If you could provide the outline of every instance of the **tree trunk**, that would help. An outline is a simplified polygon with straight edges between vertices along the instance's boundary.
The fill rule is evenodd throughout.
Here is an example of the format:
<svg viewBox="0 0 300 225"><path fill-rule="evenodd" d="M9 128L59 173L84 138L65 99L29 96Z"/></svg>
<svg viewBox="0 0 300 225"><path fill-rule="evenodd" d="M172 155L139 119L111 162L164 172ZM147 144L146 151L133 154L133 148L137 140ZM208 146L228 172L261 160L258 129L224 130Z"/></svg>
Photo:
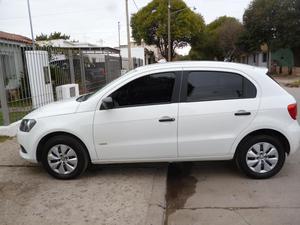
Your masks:
<svg viewBox="0 0 300 225"><path fill-rule="evenodd" d="M293 55L294 59L294 66L296 67L300 67L300 47L296 47L298 48L292 48Z"/></svg>

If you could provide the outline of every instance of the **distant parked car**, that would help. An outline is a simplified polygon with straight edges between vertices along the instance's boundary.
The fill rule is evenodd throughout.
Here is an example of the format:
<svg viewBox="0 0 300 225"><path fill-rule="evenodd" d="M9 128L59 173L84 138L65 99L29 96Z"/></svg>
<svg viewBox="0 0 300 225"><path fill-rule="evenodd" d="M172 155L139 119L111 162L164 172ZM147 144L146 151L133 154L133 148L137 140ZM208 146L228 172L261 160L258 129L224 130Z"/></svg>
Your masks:
<svg viewBox="0 0 300 225"><path fill-rule="evenodd" d="M140 67L115 80L95 93L66 101L49 104L27 115L21 123L18 135L18 140L21 146L20 154L24 158L33 162L41 162L46 170L54 177L62 179L74 178L83 173L90 163L98 164L134 162L166 162L234 159L242 171L252 178L268 178L279 172L285 161L286 156L295 152L300 146L300 127L296 120L297 110L296 100L268 76L265 69L240 64L221 62L174 62Z"/></svg>

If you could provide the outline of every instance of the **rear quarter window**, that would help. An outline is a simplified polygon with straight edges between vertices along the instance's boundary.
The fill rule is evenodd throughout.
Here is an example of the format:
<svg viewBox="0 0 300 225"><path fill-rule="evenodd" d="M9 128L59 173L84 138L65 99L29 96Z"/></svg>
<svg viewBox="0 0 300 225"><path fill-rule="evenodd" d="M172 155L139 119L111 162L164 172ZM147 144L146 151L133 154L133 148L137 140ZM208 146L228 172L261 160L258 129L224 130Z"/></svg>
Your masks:
<svg viewBox="0 0 300 225"><path fill-rule="evenodd" d="M185 91L185 98L187 102L202 101L223 100L232 99L255 98L257 93L256 87L253 83L243 76L235 73L215 71L190 71L187 75L184 91Z"/></svg>

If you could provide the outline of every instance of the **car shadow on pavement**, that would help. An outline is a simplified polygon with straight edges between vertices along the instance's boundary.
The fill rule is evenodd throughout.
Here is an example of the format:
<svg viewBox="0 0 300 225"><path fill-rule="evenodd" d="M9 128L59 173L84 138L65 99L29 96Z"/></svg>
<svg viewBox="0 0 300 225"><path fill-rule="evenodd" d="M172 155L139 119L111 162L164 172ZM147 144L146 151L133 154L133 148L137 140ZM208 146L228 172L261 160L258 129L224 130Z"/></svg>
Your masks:
<svg viewBox="0 0 300 225"><path fill-rule="evenodd" d="M169 164L168 170L167 187L167 193L166 198L167 204L166 215L166 219L165 224L168 224L168 217L172 214L177 210L183 208L186 202L195 192L196 187L197 183L203 182L209 177L222 176L226 177L230 176L239 178L244 177L239 171L233 161L204 161L200 162L191 162L173 163Z"/></svg>
<svg viewBox="0 0 300 225"><path fill-rule="evenodd" d="M86 172L81 176L82 178L87 177L91 178L92 177L101 176L101 174L106 173L104 174L115 173L123 173L127 171L133 171L142 169L146 169L153 170L165 168L167 165L167 163L121 163L119 164L92 164L88 167Z"/></svg>

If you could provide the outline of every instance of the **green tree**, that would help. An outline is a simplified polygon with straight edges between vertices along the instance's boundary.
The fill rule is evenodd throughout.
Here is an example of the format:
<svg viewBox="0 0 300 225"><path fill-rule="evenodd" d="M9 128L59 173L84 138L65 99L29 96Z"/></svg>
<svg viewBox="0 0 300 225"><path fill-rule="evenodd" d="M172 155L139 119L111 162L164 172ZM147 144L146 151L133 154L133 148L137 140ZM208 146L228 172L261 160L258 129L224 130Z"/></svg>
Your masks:
<svg viewBox="0 0 300 225"><path fill-rule="evenodd" d="M63 34L60 32L52 32L54 33L50 33L49 35L41 33L40 35L37 35L35 39L36 39L36 41L52 40L61 39L67 40L70 39L70 35Z"/></svg>
<svg viewBox="0 0 300 225"><path fill-rule="evenodd" d="M253 0L245 12L243 18L245 28L248 36L243 41L245 45L252 49L259 48L260 45L267 44L269 50L276 50L280 48L290 48L294 54L295 64L299 66L300 64L300 0Z"/></svg>
<svg viewBox="0 0 300 225"><path fill-rule="evenodd" d="M41 41L48 40L48 35L46 34L41 33L40 35L36 35L35 41L36 40L37 41Z"/></svg>
<svg viewBox="0 0 300 225"><path fill-rule="evenodd" d="M232 17L223 16L218 18L206 26L204 34L195 38L193 41L192 46L194 46L189 56L193 59L218 60L222 60L226 59L231 60L238 56L240 52L238 44L239 38L243 31L243 26L237 19Z"/></svg>
<svg viewBox="0 0 300 225"><path fill-rule="evenodd" d="M228 17L218 29L216 29L217 39L217 44L221 52L222 56L223 59L231 61L239 56L240 52L240 50L238 44L239 39L243 31L243 26L237 19Z"/></svg>
<svg viewBox="0 0 300 225"><path fill-rule="evenodd" d="M139 43L143 40L147 44L157 46L162 56L167 59L168 57L168 42L167 23L168 1L157 0L153 0L146 6L141 9L135 14L134 13L131 19L132 35L135 40ZM190 9L187 6L182 0L171 0L171 42L172 44L171 49L172 59L175 55L175 47L181 46L185 43L191 43L193 38L203 32L205 26L204 21L201 15L195 13Z"/></svg>

